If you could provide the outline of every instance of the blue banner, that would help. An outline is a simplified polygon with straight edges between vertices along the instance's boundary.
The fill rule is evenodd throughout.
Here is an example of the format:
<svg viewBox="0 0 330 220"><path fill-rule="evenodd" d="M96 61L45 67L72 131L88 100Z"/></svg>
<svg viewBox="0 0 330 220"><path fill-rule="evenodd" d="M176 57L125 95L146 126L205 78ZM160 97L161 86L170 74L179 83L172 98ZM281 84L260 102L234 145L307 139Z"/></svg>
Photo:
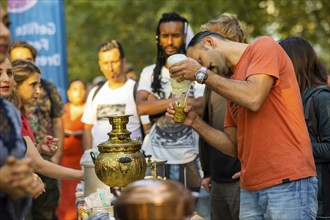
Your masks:
<svg viewBox="0 0 330 220"><path fill-rule="evenodd" d="M68 83L67 64L66 41L65 21L64 2L63 0L8 0L8 12L10 17L11 27L10 25L12 42L18 40L27 42L32 45L37 49L38 53L36 60L37 66L41 69L43 78L52 82L56 85L63 101L66 101L66 90Z"/></svg>

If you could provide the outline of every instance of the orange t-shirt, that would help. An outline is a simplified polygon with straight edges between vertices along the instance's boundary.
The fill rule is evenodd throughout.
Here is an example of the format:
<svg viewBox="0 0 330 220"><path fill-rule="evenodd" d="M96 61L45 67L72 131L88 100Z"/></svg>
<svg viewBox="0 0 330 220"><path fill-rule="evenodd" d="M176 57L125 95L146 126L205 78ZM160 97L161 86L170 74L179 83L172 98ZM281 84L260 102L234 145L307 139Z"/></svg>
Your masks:
<svg viewBox="0 0 330 220"><path fill-rule="evenodd" d="M238 156L241 162L241 188L251 191L259 190L279 184L283 182L295 180L312 176L316 176L315 166L312 153L312 149L306 125L304 119L302 103L298 85L295 75L293 66L289 58L284 51L274 40L269 37L261 37L248 46L235 68L233 79L241 80L245 80L250 76L256 74L266 74L274 77L275 82L268 96L261 107L258 112L253 112L232 102L228 103L225 123L225 127L237 127Z"/></svg>

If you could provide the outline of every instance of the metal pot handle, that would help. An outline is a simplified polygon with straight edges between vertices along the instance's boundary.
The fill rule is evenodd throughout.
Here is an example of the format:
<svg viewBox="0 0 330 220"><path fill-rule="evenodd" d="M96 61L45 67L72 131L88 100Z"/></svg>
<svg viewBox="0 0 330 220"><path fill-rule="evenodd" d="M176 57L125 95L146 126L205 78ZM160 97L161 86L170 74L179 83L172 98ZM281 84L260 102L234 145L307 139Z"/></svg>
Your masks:
<svg viewBox="0 0 330 220"><path fill-rule="evenodd" d="M94 152L90 152L90 155L92 159L93 163L94 164L95 164L96 158L96 156Z"/></svg>

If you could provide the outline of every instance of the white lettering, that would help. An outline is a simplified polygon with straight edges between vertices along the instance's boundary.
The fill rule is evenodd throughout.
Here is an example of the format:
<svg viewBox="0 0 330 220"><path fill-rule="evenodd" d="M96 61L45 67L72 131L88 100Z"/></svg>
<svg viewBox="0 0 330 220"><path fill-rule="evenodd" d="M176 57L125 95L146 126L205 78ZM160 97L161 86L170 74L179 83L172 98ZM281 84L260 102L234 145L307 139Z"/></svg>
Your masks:
<svg viewBox="0 0 330 220"><path fill-rule="evenodd" d="M45 66L47 65L47 60L46 56L38 56L36 59L36 65L38 66L42 66L40 67Z"/></svg>
<svg viewBox="0 0 330 220"><path fill-rule="evenodd" d="M56 28L55 23L51 22L48 22L47 24L49 28L48 29L48 34L51 35L55 35L56 31Z"/></svg>
<svg viewBox="0 0 330 220"><path fill-rule="evenodd" d="M29 41L28 43L35 47L37 50L38 51L42 50L40 49L45 49L43 50L48 51L49 49L49 40L46 38L41 38L40 40L34 41Z"/></svg>
<svg viewBox="0 0 330 220"><path fill-rule="evenodd" d="M33 23L27 23L20 26L17 26L15 29L16 36L35 35L54 35L56 32L56 26L54 22L49 22L46 24L42 24L35 22L31 22Z"/></svg>
<svg viewBox="0 0 330 220"><path fill-rule="evenodd" d="M46 66L59 66L61 65L61 61L60 57L61 58L60 54L52 54L54 55L46 56L38 56L36 60L36 65L41 67Z"/></svg>

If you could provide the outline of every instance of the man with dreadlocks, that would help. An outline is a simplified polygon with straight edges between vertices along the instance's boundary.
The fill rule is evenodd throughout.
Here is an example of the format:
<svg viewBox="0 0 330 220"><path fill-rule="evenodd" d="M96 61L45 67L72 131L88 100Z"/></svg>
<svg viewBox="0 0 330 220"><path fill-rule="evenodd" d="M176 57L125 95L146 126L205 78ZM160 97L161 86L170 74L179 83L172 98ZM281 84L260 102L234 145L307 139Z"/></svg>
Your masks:
<svg viewBox="0 0 330 220"><path fill-rule="evenodd" d="M191 190L198 191L200 187L201 180L198 167L198 135L190 128L186 126L172 123L165 118L165 112L168 104L172 102L170 90L170 77L166 61L169 56L175 54L185 54L186 33L188 21L176 13L164 13L158 24L156 32L157 47L158 51L156 64L145 67L140 75L139 85L136 97L137 109L139 115L149 115L151 123L153 124L149 134L144 140L142 148L146 153L151 155L156 158L163 158L167 160L166 171L166 177L173 180L177 180L186 184ZM194 84L190 92L189 103L199 105L196 97L202 96L204 88L201 84Z"/></svg>

